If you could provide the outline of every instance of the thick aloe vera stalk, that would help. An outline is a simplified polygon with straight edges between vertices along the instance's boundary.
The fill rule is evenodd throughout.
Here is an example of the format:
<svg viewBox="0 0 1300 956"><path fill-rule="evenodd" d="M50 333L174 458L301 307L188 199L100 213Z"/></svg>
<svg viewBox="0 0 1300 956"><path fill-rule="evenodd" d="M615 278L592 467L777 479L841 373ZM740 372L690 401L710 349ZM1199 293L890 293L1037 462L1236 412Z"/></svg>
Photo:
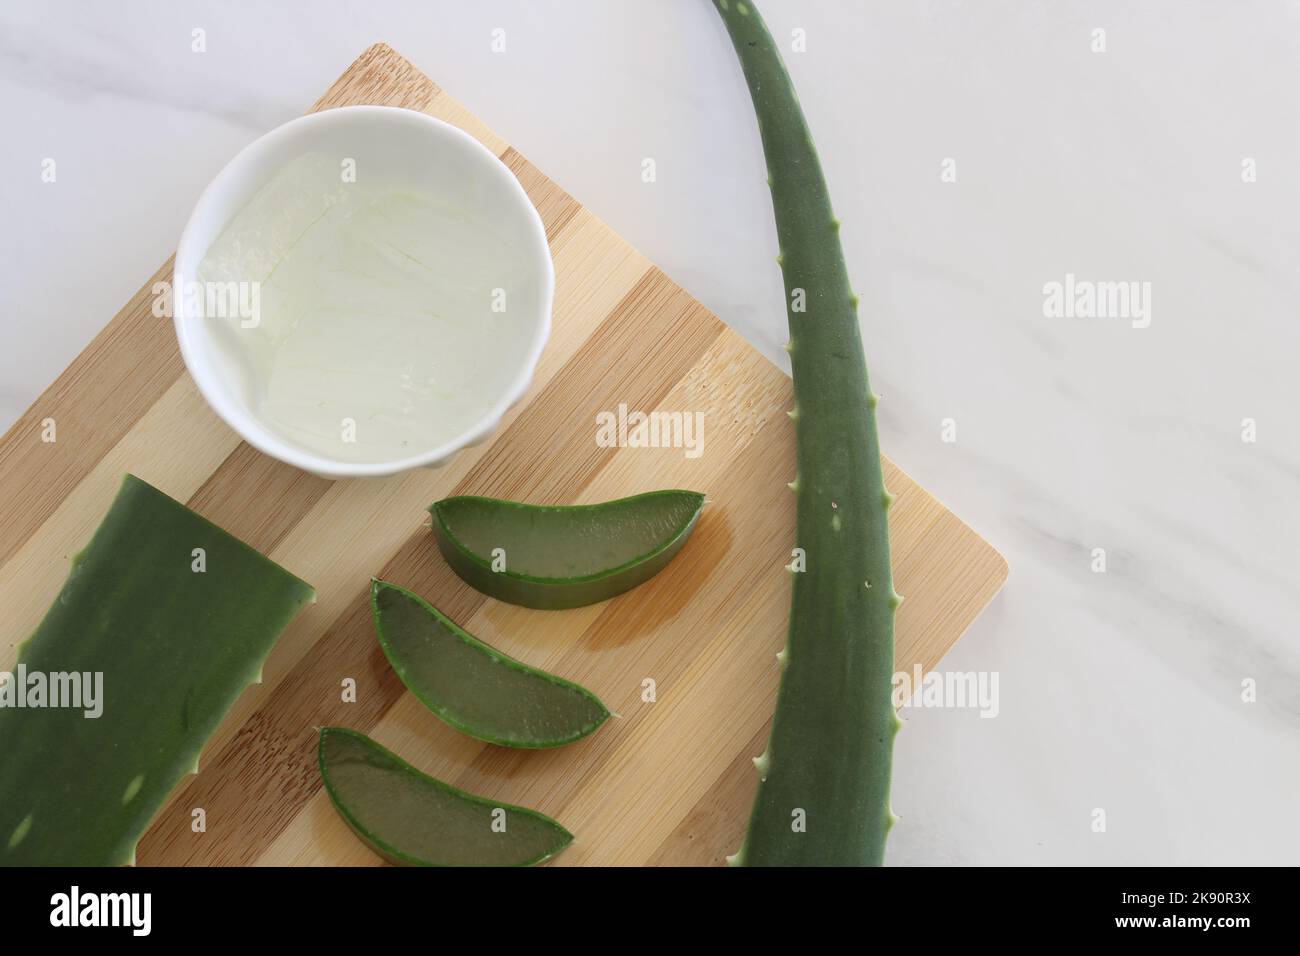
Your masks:
<svg viewBox="0 0 1300 956"><path fill-rule="evenodd" d="M856 297L851 289L823 173L793 87L772 38L752 2L714 0L741 62L757 116L767 163L787 299L797 444L797 545L805 551L805 569L794 574L788 646L779 657L784 668L768 749L756 760L760 781L745 845L732 861L749 865L878 865L893 818L888 801L893 740L899 723L891 703L894 616L900 600L892 586L887 517L891 497L884 487L874 412L860 338Z"/></svg>
<svg viewBox="0 0 1300 956"><path fill-rule="evenodd" d="M22 674L79 674L86 687L102 674L102 714L89 718L83 708L0 707L0 865L115 865L133 862L136 842L179 779L196 770L201 748L245 686L260 679L262 664L278 636L303 605L315 599L313 589L254 550L138 478L129 475L87 548L74 558L71 574L40 626L20 650L17 681Z"/></svg>
<svg viewBox="0 0 1300 956"><path fill-rule="evenodd" d="M574 836L556 821L536 811L475 796L422 773L362 733L339 727L322 728L317 759L326 790L339 813L362 841L391 864L402 866L526 866L543 862L569 846Z"/></svg>
<svg viewBox="0 0 1300 956"><path fill-rule="evenodd" d="M590 734L608 719L610 712L594 694L577 684L517 661L474 637L423 599L396 585L376 579L372 581L371 604L378 637L387 658L405 685L436 715L459 731L500 746L538 749L560 747Z"/></svg>
<svg viewBox="0 0 1300 956"><path fill-rule="evenodd" d="M475 496L460 496L441 500L431 505L432 528L441 551L453 570L472 587L498 600L538 609L566 609L603 601L642 583L661 571L682 548L694 528L704 504L704 495L694 491L663 490L596 504L569 506L542 506Z"/></svg>

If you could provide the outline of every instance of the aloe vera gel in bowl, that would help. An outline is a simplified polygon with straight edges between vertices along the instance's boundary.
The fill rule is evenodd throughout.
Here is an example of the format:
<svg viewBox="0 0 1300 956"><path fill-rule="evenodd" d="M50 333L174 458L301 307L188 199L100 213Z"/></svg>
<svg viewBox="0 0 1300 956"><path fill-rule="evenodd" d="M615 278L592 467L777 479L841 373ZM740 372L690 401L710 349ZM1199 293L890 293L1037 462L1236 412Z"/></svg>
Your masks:
<svg viewBox="0 0 1300 956"><path fill-rule="evenodd" d="M178 252L177 281L188 264L196 291L177 312L177 327L188 366L212 406L249 441L274 456L327 476L386 473L445 460L456 449L485 436L526 388L549 328L553 272L540 219L510 171L468 135L420 114L375 106L318 113L282 127L252 147L299 128L240 177L241 154L204 195ZM233 174L236 181L219 228L202 218L209 195Z"/></svg>

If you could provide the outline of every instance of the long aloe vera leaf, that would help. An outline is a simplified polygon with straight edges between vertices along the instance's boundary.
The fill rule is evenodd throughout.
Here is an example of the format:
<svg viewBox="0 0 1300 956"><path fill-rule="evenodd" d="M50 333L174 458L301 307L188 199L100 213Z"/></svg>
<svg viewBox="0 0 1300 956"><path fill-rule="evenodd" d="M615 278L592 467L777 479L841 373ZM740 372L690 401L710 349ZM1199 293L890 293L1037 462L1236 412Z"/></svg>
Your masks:
<svg viewBox="0 0 1300 956"><path fill-rule="evenodd" d="M326 791L339 813L363 842L391 864L403 866L524 866L542 863L570 845L574 836L556 821L536 811L476 796L426 775L363 734L340 726L321 729L318 760Z"/></svg>
<svg viewBox="0 0 1300 956"><path fill-rule="evenodd" d="M179 779L196 770L201 748L245 686L260 679L262 664L282 630L314 593L311 587L237 539L138 478L128 475L89 545L73 559L72 572L37 630L22 646L10 690L16 694L20 675L78 674L85 686L102 674L102 714L89 718L84 708L0 707L0 865L117 865L133 862L136 842Z"/></svg>
<svg viewBox="0 0 1300 956"><path fill-rule="evenodd" d="M568 506L543 506L476 496L456 496L432 504L432 531L447 562L460 577L477 590L504 602L540 609L564 609L596 603L623 593L654 576L674 558L689 538L704 505L704 494L683 490L663 490L595 504Z"/></svg>
<svg viewBox="0 0 1300 956"><path fill-rule="evenodd" d="M573 742L595 731L611 714L596 695L577 684L515 660L474 637L419 596L396 585L376 579L372 581L372 611L380 643L392 667L406 686L437 716L461 732L496 745L520 748L554 748Z"/></svg>
<svg viewBox="0 0 1300 956"><path fill-rule="evenodd" d="M786 295L795 404L793 411L797 444L797 542L804 552L804 570L794 574L788 643L780 658L784 668L768 749L756 760L760 781L745 843L732 862L754 865L876 865L882 862L887 835L894 819L888 801L893 742L899 723L891 703L894 617L900 599L892 585L887 516L892 497L884 487L874 410L876 400L869 387L858 322L857 299L851 288L824 176L796 94L773 39L750 0L714 0L742 66L758 121L769 175Z"/></svg>

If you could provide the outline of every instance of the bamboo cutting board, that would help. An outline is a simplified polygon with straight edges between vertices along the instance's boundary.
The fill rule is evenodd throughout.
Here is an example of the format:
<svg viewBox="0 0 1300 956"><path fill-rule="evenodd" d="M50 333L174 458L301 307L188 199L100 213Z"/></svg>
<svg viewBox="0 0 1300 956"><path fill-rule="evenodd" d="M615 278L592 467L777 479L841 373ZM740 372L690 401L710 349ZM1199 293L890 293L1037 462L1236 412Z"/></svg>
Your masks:
<svg viewBox="0 0 1300 956"><path fill-rule="evenodd" d="M526 400L508 414L496 436L442 467L382 480L332 482L305 474L251 450L207 409L183 367L169 321L152 316L153 282L171 280L168 262L0 441L0 670L7 670L63 583L70 556L86 543L129 470L240 537L316 587L319 601L294 620L267 662L262 683L246 690L203 753L200 773L183 781L138 847L140 864L379 864L337 817L322 792L315 762L316 726L335 723L365 731L425 771L471 791L550 813L578 836L558 864L716 864L739 845L756 781L749 759L763 750L778 680L775 655L784 643L789 601L788 563L794 536L794 498L785 487L795 466L789 379L393 50L381 44L366 50L316 105L384 104L420 110L461 126L497 153L519 178L544 219L557 273L553 335ZM449 571L436 550L424 508L437 498L467 492L554 504L597 501L663 487L705 490L710 502L691 541L666 571L633 592L597 606L549 613L503 605L472 592ZM367 597L372 574L412 588L491 645L592 688L619 716L591 737L557 751L513 751L487 746L450 730L407 693L387 665L373 633ZM898 617L898 669L932 668L1004 582L1006 563L989 545L887 461L887 485L899 496L891 515L897 589L907 597ZM598 448L595 415L622 405L636 411L705 411L704 454L688 459L682 449ZM356 682L355 702L343 700L348 678Z"/></svg>

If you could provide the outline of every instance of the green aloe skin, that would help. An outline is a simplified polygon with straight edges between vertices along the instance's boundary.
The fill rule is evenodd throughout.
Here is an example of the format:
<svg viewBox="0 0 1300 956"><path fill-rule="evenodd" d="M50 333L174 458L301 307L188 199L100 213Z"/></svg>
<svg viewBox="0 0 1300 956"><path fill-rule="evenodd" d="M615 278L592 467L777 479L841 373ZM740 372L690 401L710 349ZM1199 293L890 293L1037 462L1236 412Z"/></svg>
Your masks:
<svg viewBox="0 0 1300 956"><path fill-rule="evenodd" d="M262 666L276 639L299 610L315 598L312 588L253 549L138 478L129 474L87 548L73 559L72 572L38 629L21 648L19 659L29 673L102 674L102 715L88 719L80 709L0 709L0 865L119 865L133 862L136 842L180 779L196 771L201 748L245 686L260 680Z"/></svg>
<svg viewBox="0 0 1300 956"><path fill-rule="evenodd" d="M749 0L714 0L742 65L758 120L769 174L787 301L795 406L792 410L797 440L797 544L806 554L805 570L794 573L788 644L779 657L783 672L768 748L755 762L761 777L745 842L731 862L743 865L880 865L893 817L888 801L893 741L900 723L891 703L894 617L901 599L892 586L887 515L892 498L884 486L874 411L860 337L856 297L851 288L824 177L790 78L762 18Z"/></svg>
<svg viewBox="0 0 1300 956"><path fill-rule="evenodd" d="M400 866L525 866L538 864L558 854L572 842L574 836L556 821L536 811L479 797L422 773L362 733L339 727L324 727L321 733L317 759L325 789L338 812L363 842L390 863Z"/></svg>
<svg viewBox="0 0 1300 956"><path fill-rule="evenodd" d="M456 574L478 591L505 602L537 609L567 609L604 601L649 580L675 557L692 533L704 505L704 494L683 490L663 490L595 504L566 506L539 505L475 496L456 496L432 504L432 530L442 554Z"/></svg>
<svg viewBox="0 0 1300 956"><path fill-rule="evenodd" d="M472 636L419 596L393 584L376 579L372 580L372 612L379 640L388 660L405 685L437 716L462 733L502 746L535 749L560 747L589 735L607 720L611 713L595 695L579 685L517 661Z"/></svg>

